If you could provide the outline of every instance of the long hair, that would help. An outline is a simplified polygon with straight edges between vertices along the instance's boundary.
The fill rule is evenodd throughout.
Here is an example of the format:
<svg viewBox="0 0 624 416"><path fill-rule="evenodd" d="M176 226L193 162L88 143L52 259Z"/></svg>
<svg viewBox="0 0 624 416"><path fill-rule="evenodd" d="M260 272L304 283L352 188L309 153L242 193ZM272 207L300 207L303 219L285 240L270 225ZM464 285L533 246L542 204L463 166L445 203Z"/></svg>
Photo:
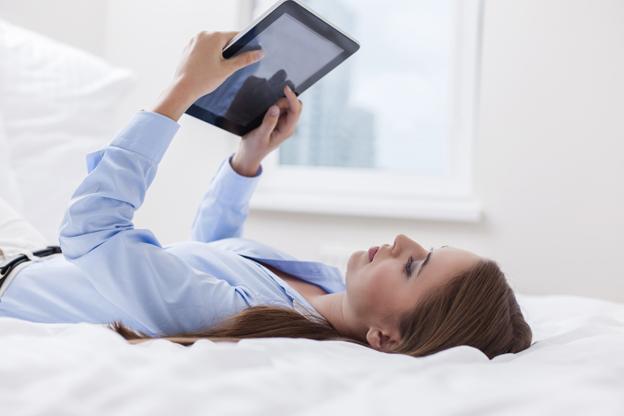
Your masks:
<svg viewBox="0 0 624 416"><path fill-rule="evenodd" d="M456 346L467 345L479 349L490 358L506 353L515 353L525 350L531 345L532 332L523 315L512 290L508 284L503 273L495 262L490 260L481 260L476 266L453 279L445 285L433 290L414 310L402 317L399 327L403 338L394 352L415 356L423 356Z"/></svg>
<svg viewBox="0 0 624 416"><path fill-rule="evenodd" d="M450 282L431 291L424 300L399 320L400 343L390 352L418 357L424 356L455 346L468 345L479 349L491 359L499 354L520 352L531 345L532 331L524 319L513 292L497 264L491 260L483 259L474 267L452 278ZM236 341L247 338L286 337L291 338L306 338L316 340L339 340L369 346L366 341L343 336L325 319L311 315L305 315L288 308L268 306L255 306L244 310L215 326L202 331L163 337L150 337L130 329L117 320L108 326L133 344L151 339L166 339L182 345L191 345L199 339L208 339L214 341Z"/></svg>

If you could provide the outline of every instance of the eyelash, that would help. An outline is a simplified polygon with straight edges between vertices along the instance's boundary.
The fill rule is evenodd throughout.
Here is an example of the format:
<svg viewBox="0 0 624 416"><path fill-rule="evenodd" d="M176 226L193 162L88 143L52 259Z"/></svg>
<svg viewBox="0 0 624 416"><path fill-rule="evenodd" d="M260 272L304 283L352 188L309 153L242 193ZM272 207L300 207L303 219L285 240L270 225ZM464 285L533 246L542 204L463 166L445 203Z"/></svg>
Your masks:
<svg viewBox="0 0 624 416"><path fill-rule="evenodd" d="M405 266L405 271L408 277L408 279L411 275L412 271L411 267L414 261L414 257L410 257L407 262Z"/></svg>

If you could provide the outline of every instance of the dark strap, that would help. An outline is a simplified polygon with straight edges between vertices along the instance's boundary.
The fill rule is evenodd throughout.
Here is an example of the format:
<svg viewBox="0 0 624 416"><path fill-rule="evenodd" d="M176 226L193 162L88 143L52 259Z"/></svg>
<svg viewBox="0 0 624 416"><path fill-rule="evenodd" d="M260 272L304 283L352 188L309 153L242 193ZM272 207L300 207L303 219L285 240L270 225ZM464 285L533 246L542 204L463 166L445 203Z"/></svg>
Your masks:
<svg viewBox="0 0 624 416"><path fill-rule="evenodd" d="M0 268L0 289L6 280L5 278L18 266L23 263L30 261L29 257L24 254L20 255L1 267ZM62 252L60 247L56 246L48 246L47 248L38 251L32 252L33 256L43 258L54 254L58 254Z"/></svg>

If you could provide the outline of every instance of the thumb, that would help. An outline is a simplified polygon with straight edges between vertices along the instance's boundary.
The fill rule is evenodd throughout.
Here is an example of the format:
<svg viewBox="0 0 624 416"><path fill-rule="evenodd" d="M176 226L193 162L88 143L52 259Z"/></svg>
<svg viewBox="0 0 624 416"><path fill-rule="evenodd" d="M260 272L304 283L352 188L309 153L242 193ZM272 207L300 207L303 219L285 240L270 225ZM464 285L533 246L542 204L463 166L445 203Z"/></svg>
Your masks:
<svg viewBox="0 0 624 416"><path fill-rule="evenodd" d="M253 51L245 52L236 56L226 60L228 66L231 72L233 73L243 68L259 61L264 57L264 53L260 50Z"/></svg>
<svg viewBox="0 0 624 416"><path fill-rule="evenodd" d="M279 107L276 105L272 105L266 113L263 120L262 124L259 128L260 134L269 137L277 125L279 119L280 111Z"/></svg>

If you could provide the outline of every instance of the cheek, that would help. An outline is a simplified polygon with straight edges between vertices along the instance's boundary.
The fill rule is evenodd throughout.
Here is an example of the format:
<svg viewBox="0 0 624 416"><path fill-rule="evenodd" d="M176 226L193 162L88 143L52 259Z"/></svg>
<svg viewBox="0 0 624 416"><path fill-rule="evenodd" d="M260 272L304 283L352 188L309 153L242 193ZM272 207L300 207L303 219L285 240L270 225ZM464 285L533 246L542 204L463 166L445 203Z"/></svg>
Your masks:
<svg viewBox="0 0 624 416"><path fill-rule="evenodd" d="M348 270L346 275L347 285L347 294L350 302L358 314L367 313L376 313L380 308L384 310L393 303L393 290L396 285L394 273L397 273L389 267L383 265L379 265L372 267L360 266L358 269L355 264L353 270Z"/></svg>

